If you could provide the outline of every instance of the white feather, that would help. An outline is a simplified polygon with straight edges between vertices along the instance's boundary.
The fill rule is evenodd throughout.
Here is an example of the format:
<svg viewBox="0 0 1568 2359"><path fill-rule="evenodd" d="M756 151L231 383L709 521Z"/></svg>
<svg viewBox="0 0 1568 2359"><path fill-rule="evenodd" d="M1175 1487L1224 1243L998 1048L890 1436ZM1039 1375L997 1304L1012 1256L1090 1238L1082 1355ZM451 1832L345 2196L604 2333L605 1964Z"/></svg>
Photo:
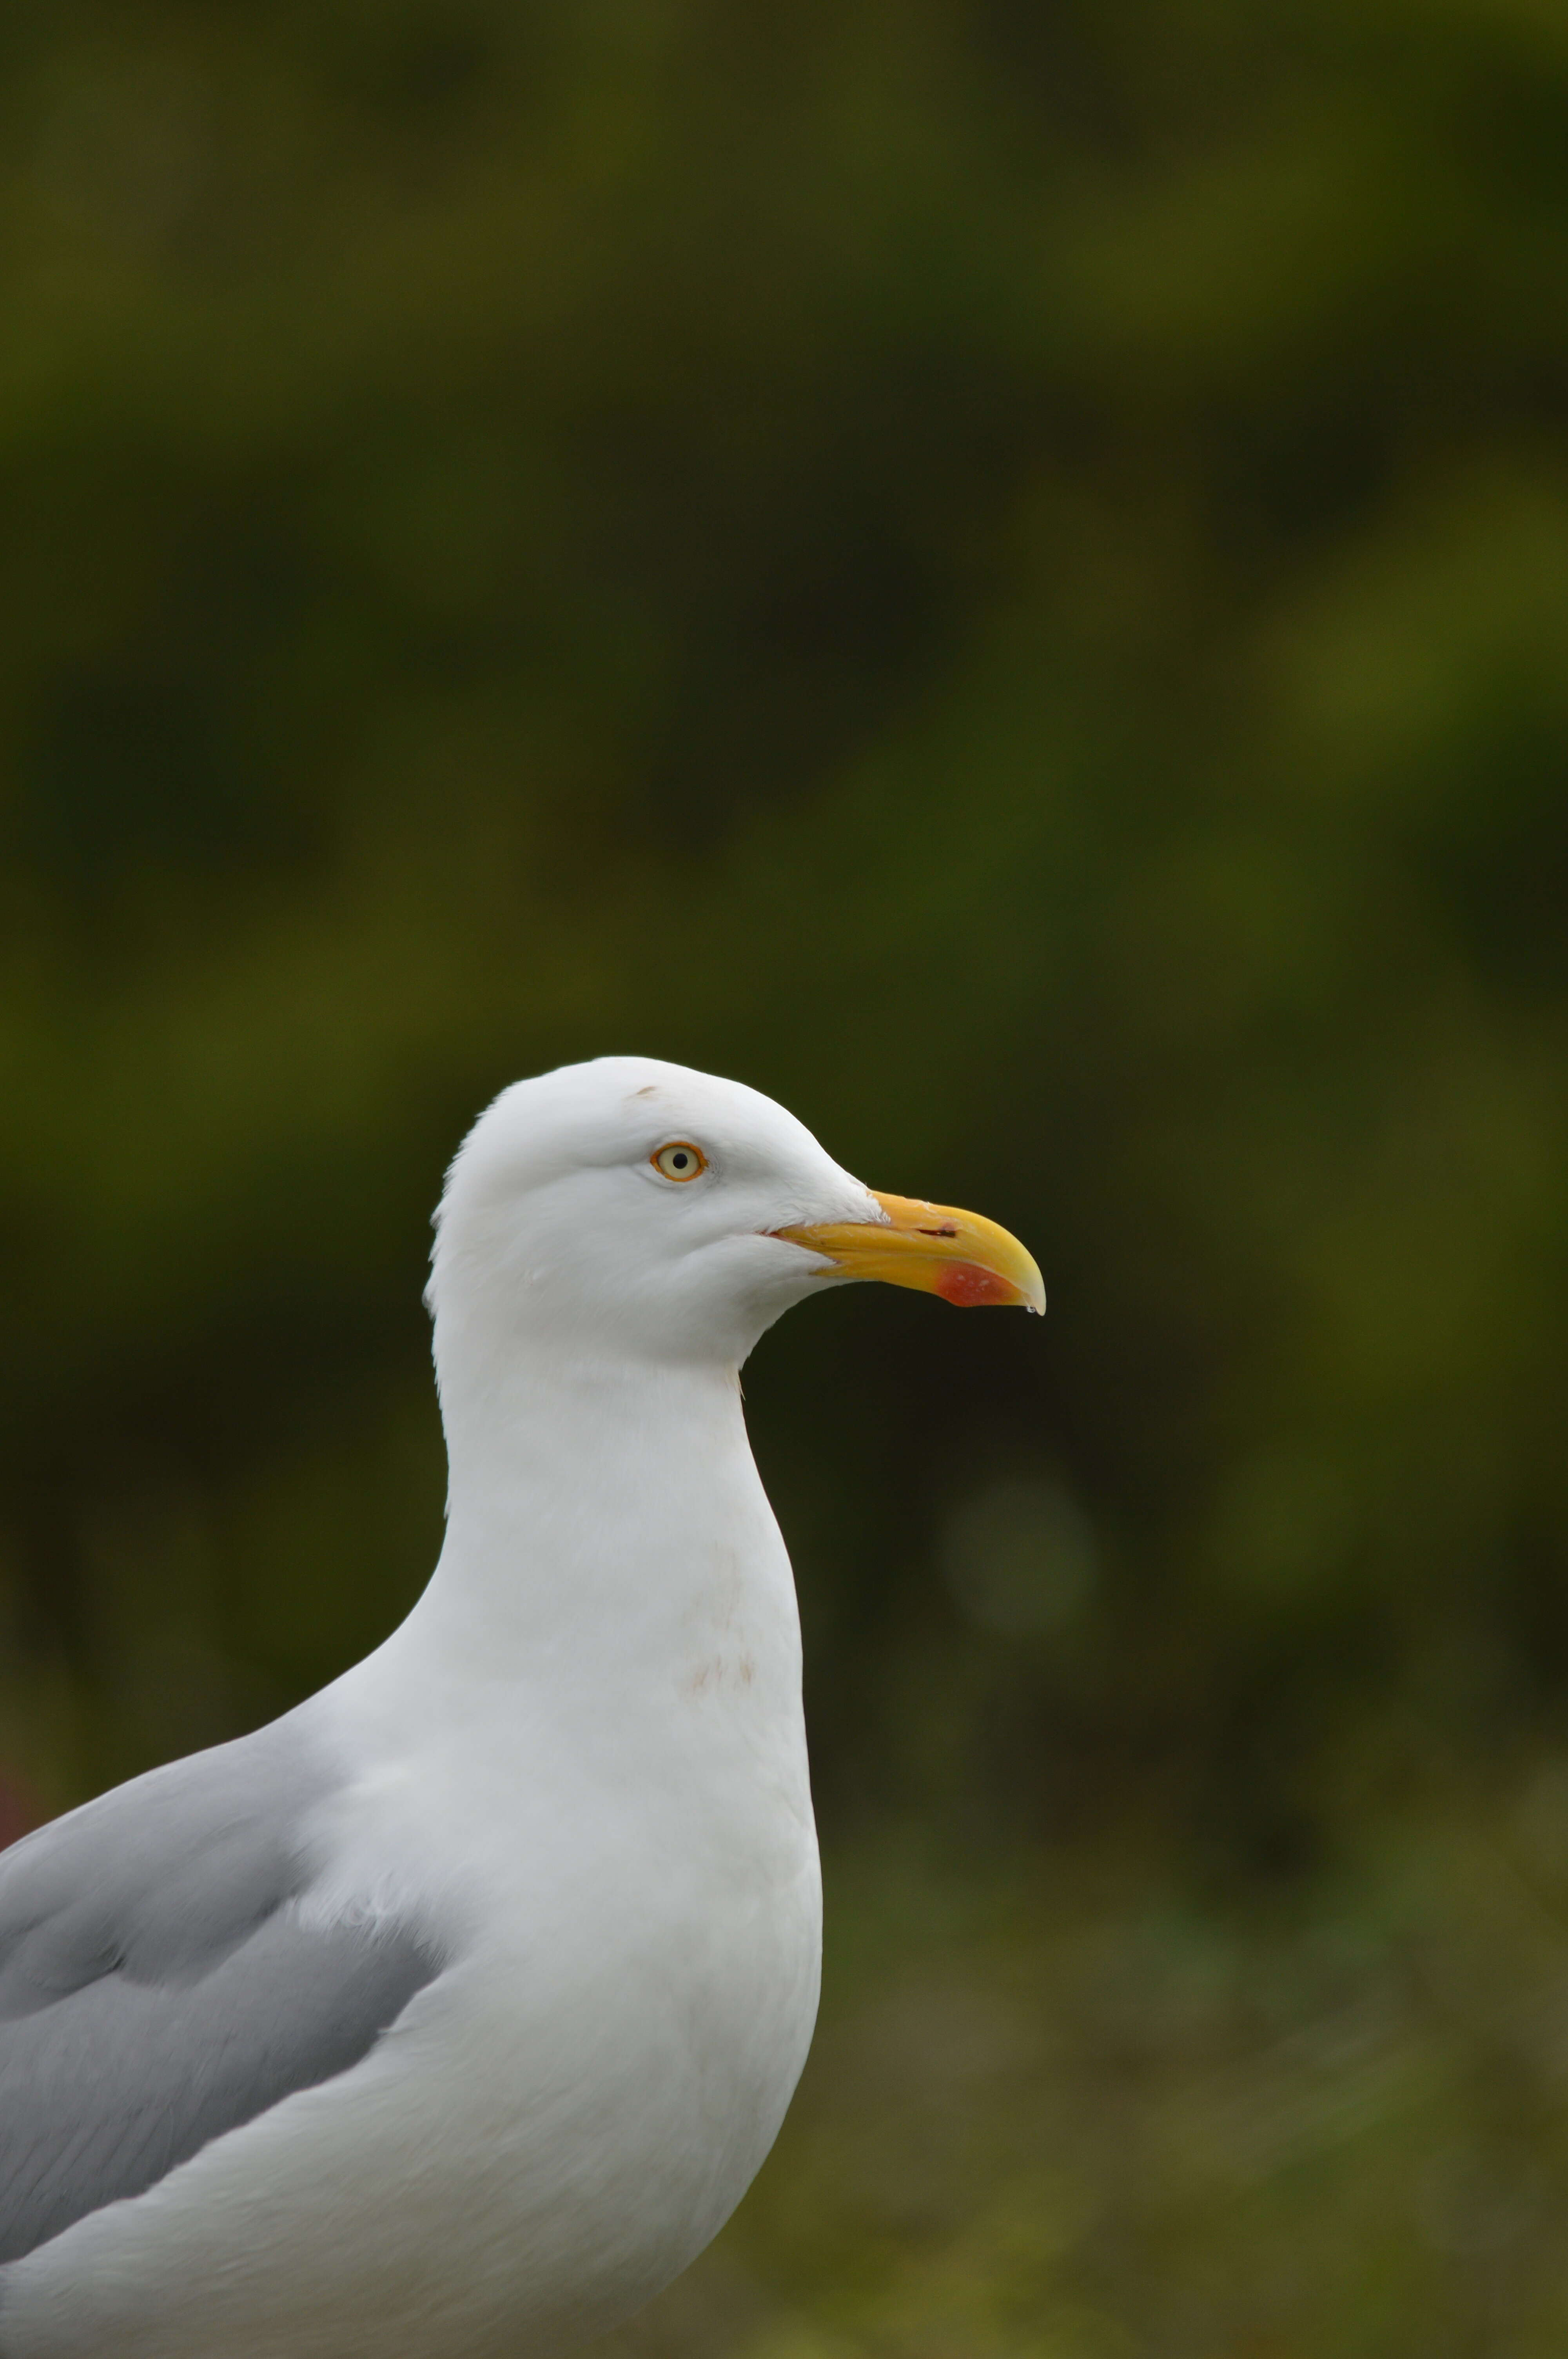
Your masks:
<svg viewBox="0 0 1568 2359"><path fill-rule="evenodd" d="M391 1639L298 1716L348 1773L309 1829L319 1872L299 1907L316 1918L414 1913L449 1960L362 2062L215 2140L146 2192L89 2215L7 2271L0 2335L5 2359L507 2359L564 2350L633 2310L687 2264L725 2221L771 2147L807 2050L817 1998L821 1901L801 1708L799 1631L790 1568L746 1440L736 1372L759 1333L825 1276L820 1259L766 1234L792 1222L875 1218L875 1203L785 1112L749 1090L648 1060L609 1060L517 1085L479 1122L451 1169L429 1288L451 1472L447 1543L426 1595ZM687 1186L663 1180L648 1158L671 1136L701 1144L710 1168Z"/></svg>

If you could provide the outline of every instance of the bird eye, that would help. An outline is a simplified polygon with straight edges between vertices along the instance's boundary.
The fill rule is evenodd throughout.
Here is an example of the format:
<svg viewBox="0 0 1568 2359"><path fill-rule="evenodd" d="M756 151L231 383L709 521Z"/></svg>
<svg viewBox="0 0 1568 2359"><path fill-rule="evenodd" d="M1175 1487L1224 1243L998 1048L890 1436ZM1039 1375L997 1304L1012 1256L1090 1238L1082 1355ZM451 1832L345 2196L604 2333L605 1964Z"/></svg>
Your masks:
<svg viewBox="0 0 1568 2359"><path fill-rule="evenodd" d="M675 1141L664 1146L654 1153L651 1159L655 1169L667 1178L676 1181L687 1181L696 1178L707 1168L707 1159L697 1147L687 1141Z"/></svg>

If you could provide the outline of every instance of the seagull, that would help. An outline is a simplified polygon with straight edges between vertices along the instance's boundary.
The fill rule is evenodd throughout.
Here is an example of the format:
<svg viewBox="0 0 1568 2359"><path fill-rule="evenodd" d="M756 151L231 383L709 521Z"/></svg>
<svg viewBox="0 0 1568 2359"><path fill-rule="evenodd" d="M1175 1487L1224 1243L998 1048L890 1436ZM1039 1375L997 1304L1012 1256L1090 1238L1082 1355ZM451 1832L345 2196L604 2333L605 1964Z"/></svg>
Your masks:
<svg viewBox="0 0 1568 2359"><path fill-rule="evenodd" d="M804 2063L817 2006L822 1905L802 1711L800 1631L790 1565L747 1443L738 1372L759 1336L791 1305L827 1285L878 1278L968 1305L1045 1306L1039 1269L1015 1238L974 1214L867 1190L784 1109L751 1088L654 1060L607 1057L516 1082L479 1118L449 1167L427 1290L449 1472L445 1546L408 1618L368 1658L270 1726L123 1784L0 1854L0 2359L548 2359L616 2325L677 2274L719 2231L768 2154Z"/></svg>

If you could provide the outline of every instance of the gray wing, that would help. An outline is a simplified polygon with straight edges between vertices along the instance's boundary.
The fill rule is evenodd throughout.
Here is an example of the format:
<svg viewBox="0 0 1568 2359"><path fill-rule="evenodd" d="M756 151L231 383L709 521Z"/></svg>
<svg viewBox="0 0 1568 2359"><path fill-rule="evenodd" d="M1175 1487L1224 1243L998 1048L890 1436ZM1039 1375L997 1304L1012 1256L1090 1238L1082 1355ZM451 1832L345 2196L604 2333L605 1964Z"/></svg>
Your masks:
<svg viewBox="0 0 1568 2359"><path fill-rule="evenodd" d="M0 1853L0 2264L18 2258L104 2203L142 2192L212 2138L250 2120L287 2095L350 2069L441 1965L431 1945L408 1925L302 1926L292 1905L312 1875L297 1845L303 1812L338 1783L295 1719L139 1777Z"/></svg>

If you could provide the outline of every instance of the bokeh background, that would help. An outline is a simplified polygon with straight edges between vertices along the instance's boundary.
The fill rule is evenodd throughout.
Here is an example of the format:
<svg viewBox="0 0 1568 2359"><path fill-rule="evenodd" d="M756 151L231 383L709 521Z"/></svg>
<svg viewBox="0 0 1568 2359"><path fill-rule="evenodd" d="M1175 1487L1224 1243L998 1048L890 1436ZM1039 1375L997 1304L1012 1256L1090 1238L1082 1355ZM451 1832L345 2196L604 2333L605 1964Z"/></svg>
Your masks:
<svg viewBox="0 0 1568 2359"><path fill-rule="evenodd" d="M613 2350L620 2359L1548 2359L1568 2342L1568 16L1553 0L13 0L0 28L0 1747L7 1829L272 1714L373 1645L413 1599L439 1541L443 1466L419 1294L442 1164L487 1096L518 1073L610 1049L692 1060L777 1093L873 1185L977 1205L1035 1246L1053 1298L1045 1327L860 1288L790 1320L747 1371L755 1442L799 1570L830 1915L823 2032L781 2147L720 2245Z"/></svg>

